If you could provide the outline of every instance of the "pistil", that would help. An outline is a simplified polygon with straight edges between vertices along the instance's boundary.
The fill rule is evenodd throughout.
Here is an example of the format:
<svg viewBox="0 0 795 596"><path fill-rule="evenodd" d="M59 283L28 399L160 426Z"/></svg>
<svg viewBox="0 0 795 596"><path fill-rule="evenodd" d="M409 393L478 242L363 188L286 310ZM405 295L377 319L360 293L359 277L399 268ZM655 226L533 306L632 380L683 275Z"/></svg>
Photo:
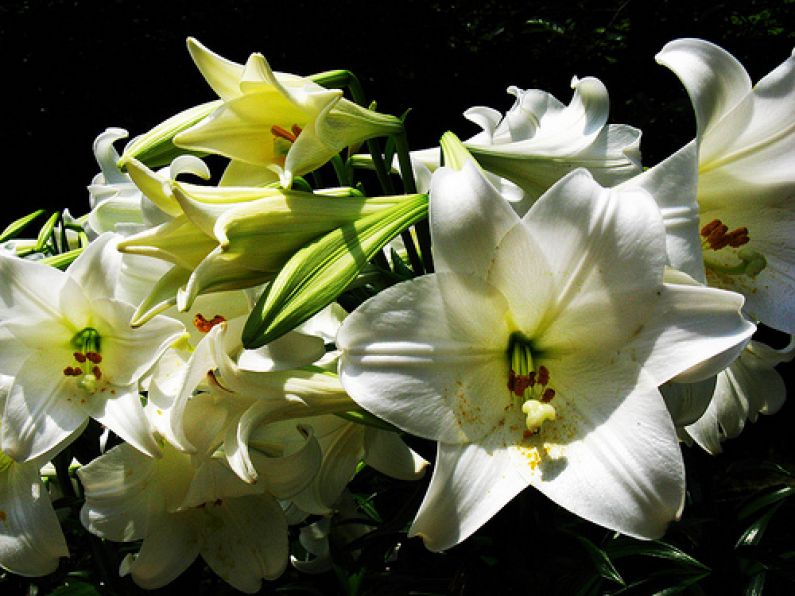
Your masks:
<svg viewBox="0 0 795 596"><path fill-rule="evenodd" d="M526 416L527 434L532 435L539 431L544 422L556 419L555 409L550 403L555 396L555 390L548 386L550 379L549 370L542 364L536 369L533 358L531 342L525 339L518 334L512 334L509 343L509 355L508 388L511 393L522 400L522 411Z"/></svg>
<svg viewBox="0 0 795 596"><path fill-rule="evenodd" d="M102 361L101 348L101 338L99 332L91 327L86 327L74 335L70 343L76 350L73 354L73 362L63 369L64 376L75 378L79 387L88 393L96 392L98 383L102 378L103 374L99 365Z"/></svg>

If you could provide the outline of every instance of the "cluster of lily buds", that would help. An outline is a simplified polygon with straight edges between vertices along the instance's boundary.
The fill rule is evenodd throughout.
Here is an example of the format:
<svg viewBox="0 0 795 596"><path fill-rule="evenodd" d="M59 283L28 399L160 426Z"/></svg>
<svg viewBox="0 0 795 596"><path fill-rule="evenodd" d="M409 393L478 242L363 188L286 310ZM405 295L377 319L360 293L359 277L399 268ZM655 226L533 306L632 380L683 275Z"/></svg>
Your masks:
<svg viewBox="0 0 795 596"><path fill-rule="evenodd" d="M795 58L791 57L753 86L741 64L719 47L698 39L673 40L656 57L680 78L692 101L698 126L695 139L654 167L641 167L639 129L609 122L609 92L596 77L572 78L573 97L567 106L544 90L507 89L516 99L506 113L475 106L464 114L483 130L465 142L446 132L437 147L410 153L402 119L370 109L353 74L339 70L305 77L273 71L260 53L237 65L189 38L189 54L217 98L184 110L116 150L127 131L111 127L97 137L93 150L101 171L91 182L88 214L53 213L35 237L25 238L43 209L8 225L0 240L0 567L27 577L52 573L70 552L51 503L49 469L82 497L81 522L88 531L106 540L138 544L118 568L144 589L164 587L200 556L221 579L249 594L282 574L288 564L311 574L329 569L332 519L358 517L346 487L364 465L401 481L419 480L430 464L404 442L406 435L437 442L430 484L409 531L433 551L449 549L475 532L517 494L531 486L580 517L642 540L660 537L682 513L686 486L680 441L716 453L751 420L779 410L786 392L775 366L795 357L795 341L780 350L750 339L759 323L795 336L795 169ZM308 561L291 553L290 528L295 526ZM77 447L94 442L97 456L84 462ZM223 171L215 171L202 159L209 154L223 158ZM319 170L337 177L334 187L320 186ZM345 541L372 530L361 522Z"/></svg>

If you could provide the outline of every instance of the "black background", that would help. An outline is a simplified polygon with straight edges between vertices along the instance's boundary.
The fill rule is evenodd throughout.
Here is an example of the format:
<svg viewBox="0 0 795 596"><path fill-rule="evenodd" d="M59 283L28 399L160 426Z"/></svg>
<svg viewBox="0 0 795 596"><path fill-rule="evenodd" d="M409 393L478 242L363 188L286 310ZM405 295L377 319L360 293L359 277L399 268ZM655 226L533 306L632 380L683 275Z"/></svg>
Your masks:
<svg viewBox="0 0 795 596"><path fill-rule="evenodd" d="M571 75L601 77L612 95L611 122L624 122L643 128L644 163L651 166L693 137L694 125L689 102L675 77L652 59L666 42L680 36L699 36L722 45L744 62L755 81L781 62L793 48L792 30L779 31L792 11L792 2L613 1L593 2L471 1L449 2L417 1L381 3L351 0L332 2L278 2L249 0L234 2L136 2L79 0L39 2L5 0L0 7L0 67L4 97L1 123L4 220L8 220L42 206L69 206L75 216L87 211L86 186L97 169L91 153L91 141L108 126L120 126L136 136L181 109L215 98L192 63L184 46L189 34L223 56L242 63L251 51L262 51L275 70L303 74L344 67L357 73L369 98L377 100L380 110L395 113L412 108L408 123L412 147L431 146L449 128L463 137L476 131L460 114L472 105L487 105L504 111L512 104L505 92L507 85L548 90L568 104Z"/></svg>

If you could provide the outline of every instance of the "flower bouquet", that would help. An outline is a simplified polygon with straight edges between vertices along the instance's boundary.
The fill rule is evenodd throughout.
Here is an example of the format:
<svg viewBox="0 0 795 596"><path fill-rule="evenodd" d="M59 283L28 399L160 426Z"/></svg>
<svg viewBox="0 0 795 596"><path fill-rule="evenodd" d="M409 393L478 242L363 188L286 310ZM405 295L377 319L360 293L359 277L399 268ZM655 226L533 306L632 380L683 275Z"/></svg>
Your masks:
<svg viewBox="0 0 795 596"><path fill-rule="evenodd" d="M677 577L695 583L709 569L661 537L686 506L686 472L680 442L715 454L760 413L773 415L785 401L785 384L774 367L795 357L795 343L772 347L751 337L759 325L795 335L795 58L789 57L755 85L733 55L701 39L675 39L656 58L680 79L692 102L697 126L694 139L652 167L641 164L640 129L610 122L608 90L597 77L572 78L568 104L540 89L508 88L514 103L506 112L475 106L463 115L483 130L465 141L448 131L435 147L411 150L406 130L411 120L378 111L353 73L343 70L303 76L278 72L257 52L238 65L190 39L187 51L217 98L171 115L122 146L128 131L108 127L93 144L100 173L91 181L88 213L36 211L7 225L0 237L0 567L20 576L51 575L70 554L65 535L90 544L96 560L145 590L167 586L202 561L235 590L256 593L266 580L336 571L349 593L357 593L365 569L346 575L341 559L356 561L376 537L389 543L380 564L386 574L406 547L445 552L475 540L478 530L519 495L541 494L577 518L611 531L608 545L559 524L588 554L599 572L582 589L598 592L603 581L626 585L612 561L628 554L656 556L683 566ZM412 495L387 518L372 503L385 481ZM779 503L793 491L790 486L764 503ZM520 532L532 524L520 514L513 523ZM538 544L529 539L526 556L538 557Z"/></svg>

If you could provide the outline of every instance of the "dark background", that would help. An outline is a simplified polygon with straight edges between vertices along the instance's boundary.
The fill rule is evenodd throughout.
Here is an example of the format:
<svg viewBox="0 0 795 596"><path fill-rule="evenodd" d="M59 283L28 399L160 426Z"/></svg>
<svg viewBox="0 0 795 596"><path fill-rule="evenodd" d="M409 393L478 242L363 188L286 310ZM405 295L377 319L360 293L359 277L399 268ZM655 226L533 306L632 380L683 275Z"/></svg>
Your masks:
<svg viewBox="0 0 795 596"><path fill-rule="evenodd" d="M513 103L504 90L509 85L546 89L568 104L571 75L601 77L611 93L611 122L633 124L644 131L641 147L646 165L653 165L692 138L695 126L688 98L674 75L654 62L654 56L670 39L694 35L717 43L736 55L756 81L789 56L795 42L792 24L794 0L705 2L700 0L531 2L485 0L449 2L417 1L382 3L348 0L333 2L168 2L4 1L0 7L0 68L4 100L0 128L2 143L2 227L7 221L41 207L69 207L75 216L88 209L86 186L97 171L90 148L95 136L108 126L120 126L138 135L181 109L215 98L186 54L185 39L190 34L223 56L242 63L251 51L262 51L275 70L304 74L337 68L352 69L381 111L398 114L412 107L408 121L409 141L416 148L433 145L448 128L465 137L476 131L460 114L471 105L486 105L504 111ZM367 542L355 562L347 549L339 552L337 573L314 578L289 573L263 590L291 593L358 593L348 588L358 572L363 574L362 593L386 594L425 593L482 594L507 581L504 593L574 593L598 566L573 537L575 533L605 545L610 533L573 518L532 491L525 491L472 538L443 556L428 554L416 540L405 541L399 523L408 524L424 486L390 482L367 472L355 481L353 490L376 491L384 518L398 520ZM726 444L726 453L713 458L696 449L685 449L689 492L684 521L673 525L666 539L709 565L713 572L688 594L735 594L748 588L758 565L768 565L767 593L793 594L793 566L795 498L779 511L762 542L751 550L737 549L736 540L750 522L737 516L745 502L794 479L778 473L776 466L794 470L793 405L788 403L779 414L749 425L740 438ZM39 582L44 594L75 570L92 569L91 543L76 525L66 530L74 558L63 564L58 576ZM198 564L165 593L223 593L224 586ZM633 559L621 561L620 572L636 578L652 577L658 567ZM109 593L138 593L130 583L110 580ZM99 586L97 576L90 570L87 581Z"/></svg>
<svg viewBox="0 0 795 596"><path fill-rule="evenodd" d="M358 74L369 98L378 100L380 110L395 113L412 108L408 123L412 147L431 146L447 128L465 137L476 129L460 115L468 106L486 105L505 111L513 99L504 93L507 85L548 90L568 104L571 75L601 77L612 95L611 122L629 123L643 129L644 164L653 165L693 136L694 126L688 99L674 76L654 62L654 56L669 39L693 35L719 43L745 63L755 81L781 62L793 49L793 32L787 26L795 5L792 0L711 2L697 0L629 1L543 1L489 0L378 2L343 0L332 2L274 2L270 1L202 2L179 0L152 2L31 1L5 0L0 6L0 70L3 76L4 106L0 126L3 154L5 220L43 206L69 206L76 216L87 210L85 187L97 170L90 151L93 138L109 125L127 128L133 137L182 109L215 97L191 62L184 41L190 34L223 56L242 63L253 50L263 52L275 70L303 74L344 67Z"/></svg>

